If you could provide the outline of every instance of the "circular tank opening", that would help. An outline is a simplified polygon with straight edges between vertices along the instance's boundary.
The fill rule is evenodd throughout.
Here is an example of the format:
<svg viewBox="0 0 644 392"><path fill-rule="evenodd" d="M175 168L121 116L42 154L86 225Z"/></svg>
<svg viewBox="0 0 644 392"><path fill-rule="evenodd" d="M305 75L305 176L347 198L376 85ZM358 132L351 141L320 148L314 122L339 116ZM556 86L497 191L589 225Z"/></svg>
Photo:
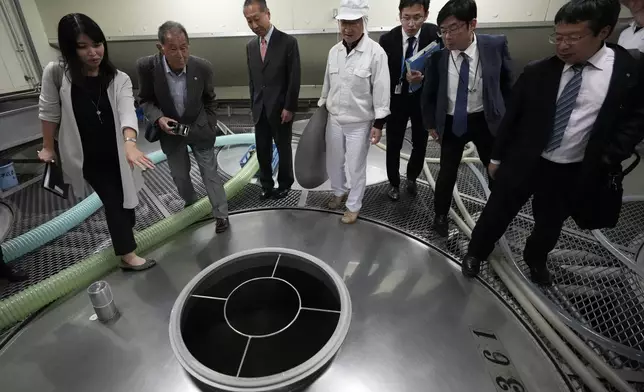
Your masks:
<svg viewBox="0 0 644 392"><path fill-rule="evenodd" d="M272 278L256 278L243 283L234 290L227 299L225 306L225 315L230 327L239 334L255 338L262 338L279 333L290 326L296 319L301 309L299 293L291 284L284 280L270 277Z"/></svg>
<svg viewBox="0 0 644 392"><path fill-rule="evenodd" d="M202 383L220 390L272 391L301 384L321 371L339 350L349 328L351 307L348 291L339 275L325 263L311 256L292 250L271 248L244 252L230 256L212 265L195 277L181 293L173 308L170 324L170 338L175 355L186 371Z"/></svg>

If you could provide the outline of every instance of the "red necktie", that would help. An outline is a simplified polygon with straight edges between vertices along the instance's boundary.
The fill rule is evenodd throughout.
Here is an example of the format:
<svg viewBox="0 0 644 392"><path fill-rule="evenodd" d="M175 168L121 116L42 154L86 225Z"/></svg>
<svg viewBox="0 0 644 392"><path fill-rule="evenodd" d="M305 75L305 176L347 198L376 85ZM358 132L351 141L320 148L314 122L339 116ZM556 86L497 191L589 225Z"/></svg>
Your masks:
<svg viewBox="0 0 644 392"><path fill-rule="evenodd" d="M262 37L261 40L260 50L261 54L262 61L264 61L266 55L267 49L267 43L264 37Z"/></svg>

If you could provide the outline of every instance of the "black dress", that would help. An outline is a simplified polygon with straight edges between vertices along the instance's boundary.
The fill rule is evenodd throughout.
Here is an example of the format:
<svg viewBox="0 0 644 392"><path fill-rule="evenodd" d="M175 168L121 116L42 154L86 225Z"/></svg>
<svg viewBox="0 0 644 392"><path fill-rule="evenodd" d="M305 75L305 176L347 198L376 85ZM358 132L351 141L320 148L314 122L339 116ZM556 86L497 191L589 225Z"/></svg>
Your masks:
<svg viewBox="0 0 644 392"><path fill-rule="evenodd" d="M107 224L111 236L114 249L117 255L124 255L132 252L137 248L132 229L135 223L135 214L133 209L127 209L123 208L124 199L118 154L114 115L107 93L108 84L99 77L86 77L79 83L73 83L71 93L73 110L79 131L82 144L84 160L83 169L84 178L94 190L104 204Z"/></svg>

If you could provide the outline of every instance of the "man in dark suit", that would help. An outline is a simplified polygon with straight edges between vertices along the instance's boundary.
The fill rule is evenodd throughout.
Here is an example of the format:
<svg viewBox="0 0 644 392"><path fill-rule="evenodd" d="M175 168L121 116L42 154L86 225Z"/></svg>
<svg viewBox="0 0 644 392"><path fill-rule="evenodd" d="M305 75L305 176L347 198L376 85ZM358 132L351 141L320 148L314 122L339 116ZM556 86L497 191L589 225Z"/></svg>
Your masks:
<svg viewBox="0 0 644 392"><path fill-rule="evenodd" d="M216 106L212 66L208 61L189 54L189 38L185 29L181 24L169 21L160 26L158 34L160 53L139 59L137 63L139 82L139 102L147 119L161 130L160 141L162 150L166 155L173 179L180 195L189 206L197 199L190 175L191 163L187 147L190 146L199 167L208 196L213 207L213 214L216 219L216 233L224 232L229 227L227 200L222 180L217 171L217 162L214 150L217 129ZM177 124L190 126L188 136L176 136L172 126Z"/></svg>
<svg viewBox="0 0 644 392"><path fill-rule="evenodd" d="M258 37L251 40L247 45L247 58L252 115L255 123L256 148L260 169L260 180L262 188L261 199L272 197L279 199L286 197L294 181L292 162L292 123L294 113L297 109L300 89L300 77L301 73L299 51L297 40L293 37L280 31L271 24L270 13L265 0L244 0L244 14L251 29ZM278 189L274 190L272 167L273 147L274 139L279 156Z"/></svg>
<svg viewBox="0 0 644 392"><path fill-rule="evenodd" d="M472 140L476 146L481 160L487 167L498 125L502 119L512 86L511 61L505 36L495 36L474 33L477 23L477 6L474 0L450 0L440 11L437 19L446 49L432 54L427 63L422 99L424 123L430 133L441 145L440 171L436 182L433 229L443 237L448 236L448 213L451 205L452 195L465 145Z"/></svg>
<svg viewBox="0 0 644 392"><path fill-rule="evenodd" d="M501 124L491 158L499 163L490 163L488 171L495 180L491 196L473 232L467 255L462 264L463 275L475 276L479 271L481 261L486 259L512 220L531 196L535 226L525 245L523 256L530 269L531 281L548 286L553 281L546 265L548 254L557 243L564 221L571 216L577 221L593 222L589 228L600 228L606 222L616 222L621 204L621 162L629 157L637 144L644 138L644 100L640 97L644 87L644 60L635 58L620 46L604 43L618 21L620 6L616 0L573 0L561 8L555 18L555 31L549 38L555 46L556 55L528 65L516 83L507 112Z"/></svg>
<svg viewBox="0 0 644 392"><path fill-rule="evenodd" d="M423 125L420 101L422 88L413 92L409 85L422 84L423 75L419 70L408 73L403 61L413 56L432 42L438 40L438 29L436 25L425 22L428 16L429 6L429 0L401 0L399 7L401 25L384 34L380 38L379 43L387 54L390 75L391 113L387 119L387 153L386 157L388 178L391 186L388 194L390 198L395 201L399 199L400 176L400 152L403 144L408 122L411 118L412 130L412 151L407 167L407 191L414 196L417 192L416 181L424 166L428 135L427 130Z"/></svg>

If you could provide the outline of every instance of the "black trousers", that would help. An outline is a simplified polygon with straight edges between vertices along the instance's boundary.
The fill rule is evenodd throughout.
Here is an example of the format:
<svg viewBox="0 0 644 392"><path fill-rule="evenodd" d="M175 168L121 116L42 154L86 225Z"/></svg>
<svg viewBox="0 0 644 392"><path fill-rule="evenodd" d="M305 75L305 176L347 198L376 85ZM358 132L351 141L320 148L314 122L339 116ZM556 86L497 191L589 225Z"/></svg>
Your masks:
<svg viewBox="0 0 644 392"><path fill-rule="evenodd" d="M532 206L535 225L526 243L523 256L528 266L540 268L545 267L548 253L554 248L559 238L564 222L571 214L576 183L581 167L581 163L559 164L542 158L533 173L522 173L521 178L514 178L495 183L490 197L473 231L467 255L473 256L481 260L486 260L494 248L495 244L505 232L508 226L533 194ZM517 182L512 184L507 182Z"/></svg>
<svg viewBox="0 0 644 392"><path fill-rule="evenodd" d="M85 179L97 194L101 200L104 206L107 224L116 256L122 256L132 252L136 249L137 245L135 241L133 230L136 219L134 209L125 209L123 206L124 199L121 178L119 170L118 163L108 165L104 164L100 167L96 165L84 165L83 171Z"/></svg>
<svg viewBox="0 0 644 392"><path fill-rule="evenodd" d="M292 122L285 124L281 124L281 118L267 117L265 109L263 110L255 129L256 139L256 148L259 166L260 166L260 180L261 186L265 189L271 189L275 186L272 173L273 141L274 139L279 155L278 187L284 189L290 189L294 181L294 177L292 163Z"/></svg>
<svg viewBox="0 0 644 392"><path fill-rule="evenodd" d="M464 150L465 146L468 142L473 142L477 148L479 156L483 164L487 167L489 163L494 141L494 138L490 132L483 112L468 114L468 130L463 136L458 137L452 133L452 128L453 116L447 116L445 130L441 142L440 169L436 182L435 197L435 215L447 215L451 204L453 190L457 180L458 171Z"/></svg>
<svg viewBox="0 0 644 392"><path fill-rule="evenodd" d="M386 140L387 146L386 157L387 173L390 184L394 187L400 187L400 152L403 146L408 121L411 119L412 129L412 150L407 167L407 179L414 182L418 177L423 169L426 152L428 137L428 130L424 129L420 101L420 97L417 92L416 94L394 95L392 98L391 113L387 120L387 129Z"/></svg>

